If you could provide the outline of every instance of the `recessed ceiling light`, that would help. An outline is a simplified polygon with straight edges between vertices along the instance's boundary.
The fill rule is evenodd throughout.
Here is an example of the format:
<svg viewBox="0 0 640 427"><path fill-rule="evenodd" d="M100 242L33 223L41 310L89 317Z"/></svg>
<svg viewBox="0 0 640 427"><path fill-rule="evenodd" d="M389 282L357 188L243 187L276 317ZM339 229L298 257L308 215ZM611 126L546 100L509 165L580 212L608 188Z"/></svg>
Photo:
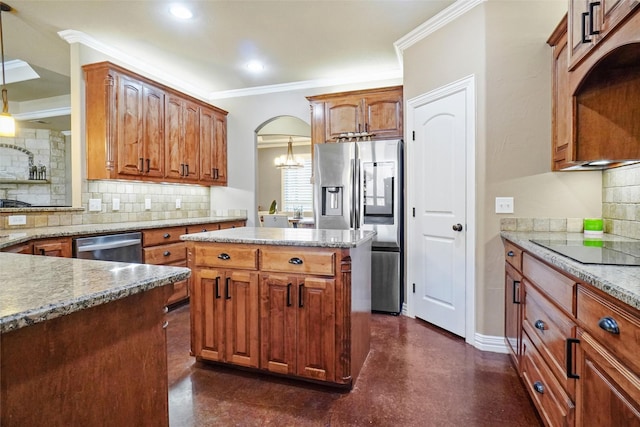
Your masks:
<svg viewBox="0 0 640 427"><path fill-rule="evenodd" d="M193 17L192 13L186 6L178 4L175 4L171 6L169 10L172 15L180 19L185 19L183 20L189 19Z"/></svg>
<svg viewBox="0 0 640 427"><path fill-rule="evenodd" d="M264 64L257 60L252 60L246 65L249 70L253 72L259 72L265 69Z"/></svg>

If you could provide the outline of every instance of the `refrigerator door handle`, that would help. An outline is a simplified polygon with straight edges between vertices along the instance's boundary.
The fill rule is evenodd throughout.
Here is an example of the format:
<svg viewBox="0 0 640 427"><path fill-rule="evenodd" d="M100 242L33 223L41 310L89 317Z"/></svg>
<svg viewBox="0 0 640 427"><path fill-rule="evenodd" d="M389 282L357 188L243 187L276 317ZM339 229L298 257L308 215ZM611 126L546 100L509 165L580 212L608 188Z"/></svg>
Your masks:
<svg viewBox="0 0 640 427"><path fill-rule="evenodd" d="M360 175L359 160L356 156L356 158L352 160L352 177L351 177L353 193L352 198L350 205L351 213L351 229L360 229Z"/></svg>

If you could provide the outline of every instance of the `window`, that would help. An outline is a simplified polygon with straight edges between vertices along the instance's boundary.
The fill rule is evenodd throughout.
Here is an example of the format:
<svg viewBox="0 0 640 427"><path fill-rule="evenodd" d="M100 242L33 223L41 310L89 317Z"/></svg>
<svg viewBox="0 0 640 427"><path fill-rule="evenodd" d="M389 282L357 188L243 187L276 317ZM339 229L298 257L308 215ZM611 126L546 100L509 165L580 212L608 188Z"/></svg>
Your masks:
<svg viewBox="0 0 640 427"><path fill-rule="evenodd" d="M304 161L304 167L296 169L282 169L282 192L283 210L291 212L296 208L302 206L303 211L313 211L313 187L310 181L311 179L312 166L310 153L306 153L299 155L295 155Z"/></svg>

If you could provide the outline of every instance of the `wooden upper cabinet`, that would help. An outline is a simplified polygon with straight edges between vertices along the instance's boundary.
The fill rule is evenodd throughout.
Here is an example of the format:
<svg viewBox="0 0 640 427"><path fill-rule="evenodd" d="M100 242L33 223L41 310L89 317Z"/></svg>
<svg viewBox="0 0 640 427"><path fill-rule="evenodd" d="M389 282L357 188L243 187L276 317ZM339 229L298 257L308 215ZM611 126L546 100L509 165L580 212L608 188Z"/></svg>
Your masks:
<svg viewBox="0 0 640 427"><path fill-rule="evenodd" d="M202 107L200 114L200 180L210 182L213 184L221 185L227 183L226 138L226 115L220 113L214 110Z"/></svg>
<svg viewBox="0 0 640 427"><path fill-rule="evenodd" d="M569 55L569 68L573 69L588 55L591 50L611 32L640 4L637 0L571 0L569 4L568 21Z"/></svg>
<svg viewBox="0 0 640 427"><path fill-rule="evenodd" d="M166 156L166 176L178 180L198 181L199 174L200 107L196 104L170 94L166 100L166 118L165 122L166 138L165 152Z"/></svg>
<svg viewBox="0 0 640 427"><path fill-rule="evenodd" d="M335 142L337 138L351 132L356 133L368 132L375 135L371 139L390 139L403 137L403 114L402 110L403 98L402 85L385 88L337 93L307 97L311 104L312 140L313 144L329 142Z"/></svg>
<svg viewBox="0 0 640 427"><path fill-rule="evenodd" d="M186 182L207 185L226 185L226 118L227 112L166 87L108 62L84 65L86 91L87 179L130 179L146 181ZM208 132L202 129L202 123L208 126L209 122L203 119L203 110L217 117L212 126L215 131L211 136L215 142L211 147L201 147L201 140ZM209 172L202 173L201 157L206 152L215 153L208 157L215 160L215 166L206 165ZM220 177L216 180L211 179L211 169Z"/></svg>

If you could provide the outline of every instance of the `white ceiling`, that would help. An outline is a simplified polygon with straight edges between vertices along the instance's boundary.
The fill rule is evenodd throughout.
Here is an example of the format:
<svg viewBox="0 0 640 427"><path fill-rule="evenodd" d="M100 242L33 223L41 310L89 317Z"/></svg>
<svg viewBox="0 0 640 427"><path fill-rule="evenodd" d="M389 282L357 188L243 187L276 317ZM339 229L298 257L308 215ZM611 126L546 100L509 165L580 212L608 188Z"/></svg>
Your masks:
<svg viewBox="0 0 640 427"><path fill-rule="evenodd" d="M452 4L455 0L280 0L214 0L181 2L192 9L194 17L187 21L179 21L168 13L169 5L176 2L160 0L117 1L113 0L55 1L8 0L14 11L2 14L5 49L5 56L10 59L17 58L27 61L36 69L40 68L60 85L59 92L69 91L64 77L69 75L69 44L58 36L59 31L74 30L91 40L152 69L160 70L174 80L182 80L211 98L267 86L320 81L352 79L365 81L371 76L401 76L401 66L394 48L395 42ZM10 101L22 100L34 96L25 88L8 86ZM266 64L263 73L253 73L246 68L247 62L256 59ZM63 94L41 88L37 93L52 96Z"/></svg>

